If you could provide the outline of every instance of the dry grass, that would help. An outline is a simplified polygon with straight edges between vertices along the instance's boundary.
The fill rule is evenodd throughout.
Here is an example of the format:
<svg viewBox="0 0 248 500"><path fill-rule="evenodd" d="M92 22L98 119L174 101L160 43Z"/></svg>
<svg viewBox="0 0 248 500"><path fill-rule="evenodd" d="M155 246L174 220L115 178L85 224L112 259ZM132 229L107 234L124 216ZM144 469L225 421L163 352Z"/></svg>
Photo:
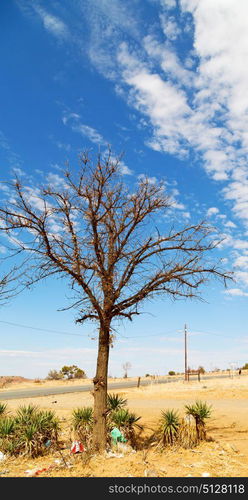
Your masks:
<svg viewBox="0 0 248 500"><path fill-rule="evenodd" d="M141 423L145 425L143 438L146 449L125 455L121 458L105 458L98 456L89 457L86 453L71 457L69 448L62 451L70 468L56 463L53 460L62 460L58 452L33 460L20 458L16 459L11 458L0 463L0 472L7 470L6 477L25 476L27 469L39 469L52 467L39 475L60 477L73 476L109 477L126 476L138 477L151 476L161 477L194 476L200 476L207 471L211 476L222 477L248 476L248 431L247 416L248 376L243 373L241 377L223 379L203 380L199 383L193 381L188 383L178 382L167 384L153 384L147 387L117 390L119 394L128 399L128 407L137 414L142 416ZM193 402L197 399L201 399L213 405L213 415L207 424L208 435L213 440L205 442L192 449L177 448L167 449L162 452L149 444L149 437L155 430L162 410L169 408L176 408L183 417L184 404ZM34 403L45 409L52 408L63 421L63 439L68 442L70 427L69 420L73 407L93 405L93 399L91 394L85 392L35 398L25 399L25 404ZM23 400L11 400L7 402L10 410L14 410L18 405L23 404Z"/></svg>

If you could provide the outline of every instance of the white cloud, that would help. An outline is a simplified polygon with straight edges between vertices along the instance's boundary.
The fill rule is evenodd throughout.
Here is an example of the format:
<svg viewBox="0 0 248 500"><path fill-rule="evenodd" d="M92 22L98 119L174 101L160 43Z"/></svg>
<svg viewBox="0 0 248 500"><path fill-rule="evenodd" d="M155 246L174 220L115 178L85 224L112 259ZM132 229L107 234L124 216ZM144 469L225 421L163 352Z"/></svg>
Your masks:
<svg viewBox="0 0 248 500"><path fill-rule="evenodd" d="M63 143L59 141L56 141L55 143L58 148L64 150L68 152L71 150L71 145L67 143Z"/></svg>
<svg viewBox="0 0 248 500"><path fill-rule="evenodd" d="M236 224L231 221L227 221L224 225L225 227L232 228L236 228L237 227Z"/></svg>
<svg viewBox="0 0 248 500"><path fill-rule="evenodd" d="M144 174L139 174L138 176L138 180L142 182L146 180L149 184L156 184L157 182L157 178L155 177L151 177L147 176Z"/></svg>
<svg viewBox="0 0 248 500"><path fill-rule="evenodd" d="M40 354L40 353L35 351L15 350L7 350L1 349L0 352L0 356L13 357L27 357L32 356L34 357Z"/></svg>
<svg viewBox="0 0 248 500"><path fill-rule="evenodd" d="M244 291L238 288L232 288L234 289L225 290L225 292L223 292L227 295L234 296L248 296L248 292L244 292Z"/></svg>
<svg viewBox="0 0 248 500"><path fill-rule="evenodd" d="M160 15L160 19L163 30L164 33L169 40L176 40L181 33L181 29L179 28L177 23L174 17L173 16L169 16L169 17L165 14L164 13Z"/></svg>
<svg viewBox="0 0 248 500"><path fill-rule="evenodd" d="M239 256L235 259L234 264L235 267L246 269L248 270L248 255L243 255Z"/></svg>
<svg viewBox="0 0 248 500"><path fill-rule="evenodd" d="M115 52L120 39L123 35L127 35L134 39L138 40L140 35L138 27L139 21L135 15L133 0L125 0L125 3L121 0L92 0L85 0L79 4L81 13L84 17L89 28L89 34L88 55L92 64L108 79L114 79L117 75L115 64Z"/></svg>
<svg viewBox="0 0 248 500"><path fill-rule="evenodd" d="M92 127L89 126L84 124L78 124L77 126L73 126L73 129L77 131L82 135L87 137L91 142L98 144L106 144L106 142L101 135L101 134L98 133L97 130Z"/></svg>
<svg viewBox="0 0 248 500"><path fill-rule="evenodd" d="M210 207L207 211L207 216L209 217L213 215L215 215L219 213L219 209L216 207Z"/></svg>
<svg viewBox="0 0 248 500"><path fill-rule="evenodd" d="M64 113L64 116L62 117L62 121L65 125L69 125L73 131L74 131L88 138L90 141L99 145L107 145L107 143L99 132L94 128L88 125L84 124L80 122L80 115L76 113Z"/></svg>
<svg viewBox="0 0 248 500"><path fill-rule="evenodd" d="M185 205L181 203L174 201L173 200L173 205L172 205L174 209L183 210L185 209Z"/></svg>
<svg viewBox="0 0 248 500"><path fill-rule="evenodd" d="M233 210L236 216L242 219L248 223L248 170L243 178L235 180L229 184L230 185L223 189L223 193L226 200L229 200L233 201ZM238 170L237 174L240 174L239 168ZM242 168L242 173L244 170Z"/></svg>
<svg viewBox="0 0 248 500"><path fill-rule="evenodd" d="M161 1L161 5L166 8L171 9L176 8L176 0L159 0Z"/></svg>
<svg viewBox="0 0 248 500"><path fill-rule="evenodd" d="M56 16L52 15L38 5L33 5L33 7L35 11L40 17L42 21L44 28L53 35L59 40L68 38L69 34L69 32L68 28L64 22Z"/></svg>
<svg viewBox="0 0 248 500"><path fill-rule="evenodd" d="M121 174L124 175L131 175L133 174L133 170L132 170L126 165L121 161L120 162L119 169Z"/></svg>
<svg viewBox="0 0 248 500"><path fill-rule="evenodd" d="M172 154L182 158L195 158L201 162L207 174L221 184L221 193L225 200L232 204L234 215L242 220L248 227L248 169L247 165L248 145L248 67L245 63L248 51L248 34L247 25L248 5L247 0L166 0L160 0L159 5L158 22L150 26L145 34L140 15L135 15L136 2L116 0L87 0L76 3L77 18L86 20L89 35L86 44L81 35L81 24L76 26L74 40L83 52L87 51L91 62L105 77L113 80L115 87L128 104L145 116L147 135L145 144L155 150ZM80 115L71 113L63 117L63 122L93 142L106 145L104 138L96 129L80 121ZM38 6L36 10L43 22L45 28L59 38L65 39L68 35L68 30L60 15L62 10L58 9L59 15L53 16ZM184 51L178 54L175 39L179 35L187 37ZM175 14L169 10L178 6L179 10ZM192 36L193 50L188 42ZM130 43L120 43L129 38Z"/></svg>
<svg viewBox="0 0 248 500"><path fill-rule="evenodd" d="M16 167L12 168L12 170L18 177L25 176L25 172L20 168L19 167Z"/></svg>
<svg viewBox="0 0 248 500"><path fill-rule="evenodd" d="M0 182L0 191L6 192L7 193L9 192L9 188L8 185L5 184Z"/></svg>
<svg viewBox="0 0 248 500"><path fill-rule="evenodd" d="M238 281L242 283L246 286L248 287L248 271L237 271L235 274L236 277Z"/></svg>
<svg viewBox="0 0 248 500"><path fill-rule="evenodd" d="M144 38L144 46L148 55L153 58L159 61L161 65L162 70L174 80L180 80L181 84L188 86L194 84L194 73L183 67L176 53L172 48L166 44L162 44L158 42L155 38L149 35Z"/></svg>
<svg viewBox="0 0 248 500"><path fill-rule="evenodd" d="M186 211L187 212L182 212L182 216L187 220L188 220L192 217L191 216L190 212Z"/></svg>
<svg viewBox="0 0 248 500"><path fill-rule="evenodd" d="M158 42L152 34L144 37L144 45L147 55L133 51L126 45L122 43L118 51L117 59L121 69L121 79L125 86L129 86L128 103L147 117L153 128L153 137L146 140L146 144L157 151L166 152L182 157L193 151L202 158L202 162L209 176L218 181L227 181L228 185L222 193L225 199L232 201L235 215L248 223L248 171L246 159L248 152L248 93L247 89L248 69L244 63L248 50L248 33L246 24L248 5L246 0L221 0L217 2L210 0L182 0L180 5L183 13L190 13L195 28L194 37L194 51L189 51L185 58L185 62L177 56L172 44ZM172 24L171 37L177 36L182 26L176 25L176 19L163 13L161 19L164 29L170 20ZM176 3L172 2L168 7L174 7ZM190 70L187 62L190 56ZM159 61L160 68L156 67ZM161 0L161 5L166 6ZM121 82L118 78L119 87Z"/></svg>
<svg viewBox="0 0 248 500"><path fill-rule="evenodd" d="M49 172L47 176L47 178L48 184L49 184L56 189L59 188L66 188L67 186L67 185L63 177L62 177L57 174L55 174L51 172Z"/></svg>
<svg viewBox="0 0 248 500"><path fill-rule="evenodd" d="M248 241L244 239L244 240L237 238L232 237L230 234L229 234L224 233L219 236L225 241L223 241L222 246L226 247L230 247L236 250L247 250L248 248Z"/></svg>

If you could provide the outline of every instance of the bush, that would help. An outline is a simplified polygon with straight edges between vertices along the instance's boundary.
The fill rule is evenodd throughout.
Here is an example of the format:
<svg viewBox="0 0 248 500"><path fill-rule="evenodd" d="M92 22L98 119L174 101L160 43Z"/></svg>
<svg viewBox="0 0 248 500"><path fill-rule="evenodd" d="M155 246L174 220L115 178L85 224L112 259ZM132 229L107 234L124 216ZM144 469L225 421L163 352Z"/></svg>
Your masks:
<svg viewBox="0 0 248 500"><path fill-rule="evenodd" d="M74 374L74 378L77 379L84 379L86 378L86 374L85 374L84 370L83 370L79 368L76 369L78 370L75 370Z"/></svg>
<svg viewBox="0 0 248 500"><path fill-rule="evenodd" d="M20 455L18 454L28 455L33 458L43 454L47 449L46 443L49 442L52 444L57 443L59 427L58 421L53 412L40 410L36 406L31 405L19 407L15 415L9 418L5 417L0 420L0 448L2 451L11 455Z"/></svg>
<svg viewBox="0 0 248 500"><path fill-rule="evenodd" d="M187 405L185 406L186 412L187 415L191 416L195 419L196 431L197 437L199 441L201 440L205 440L206 438L205 420L209 418L210 418L212 411L212 407L211 405L207 405L207 403L199 400L200 401L196 401L193 405Z"/></svg>
<svg viewBox="0 0 248 500"><path fill-rule="evenodd" d="M143 431L143 426L138 423L141 417L138 417L135 413L131 412L127 409L122 408L110 414L110 418L109 427L117 427L121 431L122 431L126 438L130 441L132 446L136 446L136 439L135 430Z"/></svg>
<svg viewBox="0 0 248 500"><path fill-rule="evenodd" d="M6 412L7 404L0 403L0 419L1 417L6 415Z"/></svg>
<svg viewBox="0 0 248 500"><path fill-rule="evenodd" d="M66 377L69 381L69 379L82 378L86 378L86 374L85 374L84 370L83 370L79 368L75 365L70 365L72 366L63 366L60 371L62 377Z"/></svg>
<svg viewBox="0 0 248 500"><path fill-rule="evenodd" d="M61 380L63 377L63 375L59 372L56 370L50 370L47 377L48 380Z"/></svg>
<svg viewBox="0 0 248 500"><path fill-rule="evenodd" d="M174 444L178 437L179 430L180 426L180 421L179 417L178 412L172 409L173 410L170 410L162 411L162 416L160 422L159 433L161 438L164 445L170 445Z"/></svg>
<svg viewBox="0 0 248 500"><path fill-rule="evenodd" d="M176 375L175 371L170 371L167 373L171 376Z"/></svg>
<svg viewBox="0 0 248 500"><path fill-rule="evenodd" d="M122 408L127 405L127 400L119 396L119 394L108 394L107 397L107 408L111 411L116 411Z"/></svg>
<svg viewBox="0 0 248 500"><path fill-rule="evenodd" d="M85 444L91 442L91 438L93 421L93 411L92 407L82 407L74 410L73 409L72 416L72 426L73 430L77 432L79 439Z"/></svg>

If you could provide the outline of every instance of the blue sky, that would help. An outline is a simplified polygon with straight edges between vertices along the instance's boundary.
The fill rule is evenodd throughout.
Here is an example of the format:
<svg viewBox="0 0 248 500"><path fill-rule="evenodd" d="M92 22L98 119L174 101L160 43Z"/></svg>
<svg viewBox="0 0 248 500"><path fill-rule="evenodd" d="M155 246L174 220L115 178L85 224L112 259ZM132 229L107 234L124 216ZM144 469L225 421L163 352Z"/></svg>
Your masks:
<svg viewBox="0 0 248 500"><path fill-rule="evenodd" d="M122 374L122 365L126 360L132 363L131 375L150 373L165 373L172 369L183 371L183 326L186 321L189 329L189 365L194 368L202 364L208 369L230 367L230 363L241 365L247 360L248 234L248 171L247 164L248 142L248 69L245 63L248 51L247 0L104 0L70 0L56 1L2 0L0 4L0 53L1 63L0 98L0 181L11 180L16 172L27 186L39 185L47 179L55 184L60 182L61 170L67 160L75 165L79 151L88 148L104 151L109 143L116 154L123 152L122 174L127 183L133 186L141 175L148 175L153 183L163 178L175 205L168 217L182 225L205 219L215 226L224 241L214 256L222 259L227 269L234 271L235 280L226 291L219 283L211 282L201 290L204 302L158 300L145 304L143 316L119 326L115 346L111 350L110 373L113 377ZM59 368L64 364L79 364L90 376L94 374L96 354L96 332L91 324L76 327L72 311L58 312L66 303L66 287L51 279L31 291L27 291L0 310L0 351L1 373L37 377L44 377L50 368ZM6 185L0 182L0 196L5 199L11 196ZM33 330L8 324L14 323L63 333ZM5 256L4 240L0 240L0 254Z"/></svg>

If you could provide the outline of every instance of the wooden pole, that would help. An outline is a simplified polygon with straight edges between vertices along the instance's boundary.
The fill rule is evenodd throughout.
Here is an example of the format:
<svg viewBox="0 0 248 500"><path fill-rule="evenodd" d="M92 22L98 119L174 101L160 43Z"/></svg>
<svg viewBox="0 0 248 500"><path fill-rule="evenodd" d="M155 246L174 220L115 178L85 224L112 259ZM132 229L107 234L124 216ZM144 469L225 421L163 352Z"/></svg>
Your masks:
<svg viewBox="0 0 248 500"><path fill-rule="evenodd" d="M185 381L189 380L188 373L187 374L188 370L188 368L187 364L188 366L187 357L187 326L185 323L184 331L184 335L185 339L184 337L185 349Z"/></svg>

